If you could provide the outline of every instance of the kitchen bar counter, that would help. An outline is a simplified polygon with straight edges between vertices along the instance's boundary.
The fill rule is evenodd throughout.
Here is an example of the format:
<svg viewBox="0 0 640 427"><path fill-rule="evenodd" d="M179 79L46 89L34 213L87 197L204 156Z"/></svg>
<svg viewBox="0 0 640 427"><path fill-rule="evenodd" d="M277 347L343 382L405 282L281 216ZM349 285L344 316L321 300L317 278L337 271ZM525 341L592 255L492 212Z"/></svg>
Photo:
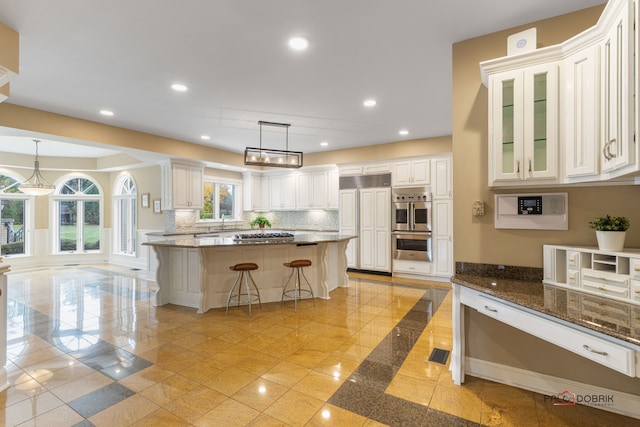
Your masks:
<svg viewBox="0 0 640 427"><path fill-rule="evenodd" d="M330 291L340 286L344 287L348 286L346 248L349 240L356 237L334 233L313 233L297 235L290 239L278 239L234 240L233 236L225 237L186 237L172 236L168 239L145 242L143 245L152 246L159 260L156 276L159 289L154 296L153 303L159 305L170 303L197 308L199 313L203 313L212 308L225 307L228 293L238 273L229 270L229 266L244 262L255 262L260 268L251 273L260 291L262 303L281 301L283 287L292 271L282 264L295 259L310 259L313 265L305 268L305 273L310 282L316 297L328 299Z"/></svg>

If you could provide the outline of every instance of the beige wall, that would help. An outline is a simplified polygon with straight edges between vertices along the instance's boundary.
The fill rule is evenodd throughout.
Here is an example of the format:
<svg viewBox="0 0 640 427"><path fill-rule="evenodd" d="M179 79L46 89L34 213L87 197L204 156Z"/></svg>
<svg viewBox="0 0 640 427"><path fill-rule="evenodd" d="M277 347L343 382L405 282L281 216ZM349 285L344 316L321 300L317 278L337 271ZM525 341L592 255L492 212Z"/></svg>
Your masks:
<svg viewBox="0 0 640 427"><path fill-rule="evenodd" d="M640 186L561 188L553 188L552 191L567 191L569 195L569 231L499 230L494 229L494 192L489 190L487 182L488 94L480 79L479 62L506 55L506 39L508 35L533 27L537 28L538 46L550 46L563 41L595 24L603 8L599 6L558 17L456 43L453 47L453 126L454 190L454 261L542 267L542 244L555 244L596 245L595 233L588 228L587 222L597 215L606 214L629 216L632 224L627 234L626 247L640 247ZM486 214L482 217L472 217L471 210L473 200L485 201ZM529 193L541 190L524 190Z"/></svg>

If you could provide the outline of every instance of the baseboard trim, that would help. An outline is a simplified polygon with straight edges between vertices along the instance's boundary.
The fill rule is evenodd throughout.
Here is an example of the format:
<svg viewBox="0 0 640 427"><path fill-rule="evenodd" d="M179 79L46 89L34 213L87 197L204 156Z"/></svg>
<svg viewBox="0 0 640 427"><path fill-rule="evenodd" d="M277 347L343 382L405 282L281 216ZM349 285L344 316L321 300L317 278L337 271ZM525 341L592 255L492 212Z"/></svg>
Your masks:
<svg viewBox="0 0 640 427"><path fill-rule="evenodd" d="M627 416L640 419L640 396L561 378L509 366L467 357L465 365L465 374L539 393L548 396L557 396L565 391L569 391L577 396L578 403ZM595 396L604 396L603 402L592 403ZM550 400L549 404L554 405Z"/></svg>

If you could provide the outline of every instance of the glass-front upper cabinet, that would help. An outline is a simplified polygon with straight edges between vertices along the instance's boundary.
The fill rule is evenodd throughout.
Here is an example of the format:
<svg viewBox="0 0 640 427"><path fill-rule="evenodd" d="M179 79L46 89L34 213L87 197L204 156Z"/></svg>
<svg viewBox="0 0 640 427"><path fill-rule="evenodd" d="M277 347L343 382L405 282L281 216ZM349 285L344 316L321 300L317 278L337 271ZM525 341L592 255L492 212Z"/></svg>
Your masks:
<svg viewBox="0 0 640 427"><path fill-rule="evenodd" d="M497 73L489 76L489 151L490 155L489 186L498 186L502 183L512 185L516 182L557 179L558 175L558 80L558 62L546 64Z"/></svg>

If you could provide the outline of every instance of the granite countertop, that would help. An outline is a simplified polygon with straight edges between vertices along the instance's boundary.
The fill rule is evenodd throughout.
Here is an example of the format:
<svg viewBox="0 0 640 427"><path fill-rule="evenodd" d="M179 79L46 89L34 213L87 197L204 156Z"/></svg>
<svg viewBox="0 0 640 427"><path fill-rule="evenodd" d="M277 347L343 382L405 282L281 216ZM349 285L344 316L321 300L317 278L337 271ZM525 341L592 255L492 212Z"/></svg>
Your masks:
<svg viewBox="0 0 640 427"><path fill-rule="evenodd" d="M473 289L529 309L543 313L591 330L599 332L635 345L640 345L640 306L630 302L625 302L590 294L576 290L544 284L540 281L517 280L474 275L456 274L450 279L453 283Z"/></svg>
<svg viewBox="0 0 640 427"><path fill-rule="evenodd" d="M184 236L186 237L191 236L196 237L200 235L206 235L234 233L254 233L259 231L259 229L253 228L228 228L224 229L219 229L195 231L178 231L172 232L160 231L145 233L149 236L163 237ZM304 229L296 228L298 229L284 228L274 228L267 231L271 232L276 230L286 232L305 232L328 233L338 233L338 230L328 229Z"/></svg>
<svg viewBox="0 0 640 427"><path fill-rule="evenodd" d="M285 244L308 245L323 243L337 242L351 239L357 237L352 235L345 235L337 233L315 233L311 234L296 235L291 239L273 239L267 238L255 240L249 240L237 241L230 237L182 237L174 236L170 239L146 242L142 245L156 246L192 248L221 247L257 245L281 245Z"/></svg>

